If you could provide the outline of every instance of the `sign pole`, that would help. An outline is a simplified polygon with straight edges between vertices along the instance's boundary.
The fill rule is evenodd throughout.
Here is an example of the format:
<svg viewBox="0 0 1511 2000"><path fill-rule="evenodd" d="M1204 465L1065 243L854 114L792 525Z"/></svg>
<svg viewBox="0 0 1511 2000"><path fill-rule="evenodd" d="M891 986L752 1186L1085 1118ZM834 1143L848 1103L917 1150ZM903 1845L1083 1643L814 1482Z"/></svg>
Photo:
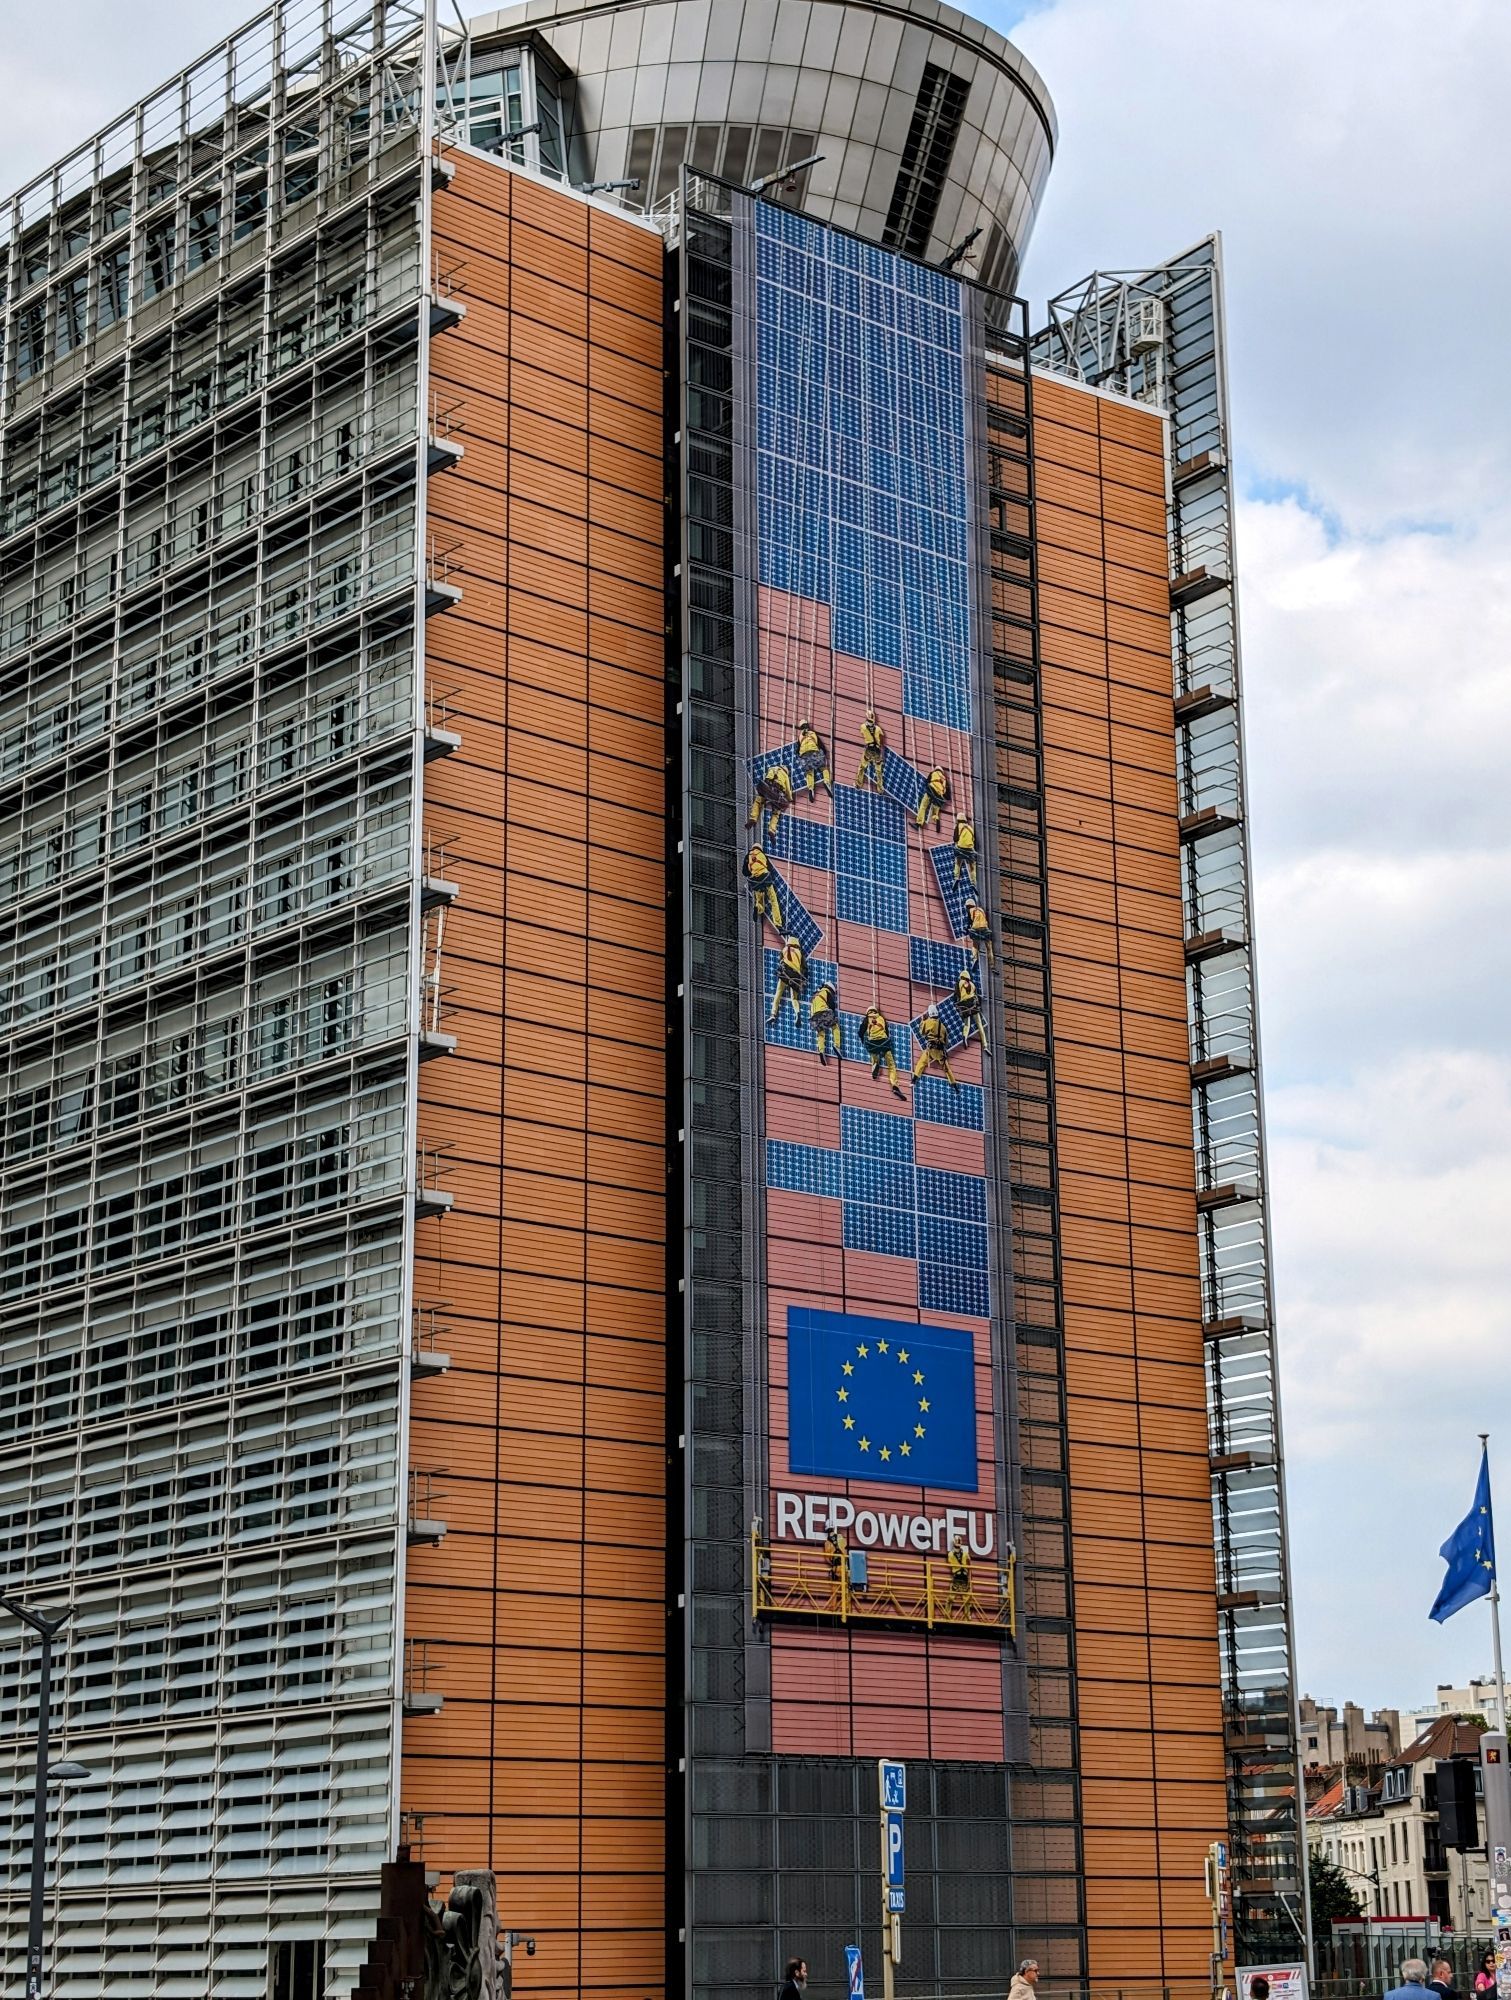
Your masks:
<svg viewBox="0 0 1511 2000"><path fill-rule="evenodd" d="M1511 1729L1506 1710L1506 1686L1503 1667L1499 1606L1500 1601L1497 1568L1493 1566L1491 1570L1490 1608L1491 1612L1494 1667L1499 1712L1495 1728L1504 1733ZM1488 1461L1488 1433L1480 1433L1479 1437L1484 1455Z"/></svg>
<svg viewBox="0 0 1511 2000"><path fill-rule="evenodd" d="M901 1916L905 1902L903 1820L906 1804L906 1777L904 1764L884 1758L878 1761L883 1987L884 2000L895 2000L895 1969L901 1953Z"/></svg>

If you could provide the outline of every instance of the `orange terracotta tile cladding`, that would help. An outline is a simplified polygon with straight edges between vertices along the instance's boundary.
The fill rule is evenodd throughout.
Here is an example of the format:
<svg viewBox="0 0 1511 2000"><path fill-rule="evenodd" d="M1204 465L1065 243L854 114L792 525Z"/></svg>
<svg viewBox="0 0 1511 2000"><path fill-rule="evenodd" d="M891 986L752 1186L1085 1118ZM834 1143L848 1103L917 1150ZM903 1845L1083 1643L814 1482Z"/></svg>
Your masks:
<svg viewBox="0 0 1511 2000"><path fill-rule="evenodd" d="M488 163L457 155L455 179L434 198L438 252L468 310L430 346L433 385L465 453L428 488L432 538L453 546L462 602L427 625L428 686L447 693L462 749L426 770L425 821L462 893L446 920L444 974L458 1052L421 1070L421 1141L448 1147L454 1211L417 1225L416 1296L444 1304L451 1372L415 1388L410 1452L417 1471L436 1470L445 1540L410 1552L405 1634L428 1641L439 1715L405 1721L401 1795L430 1867L492 1866L508 1921L537 1936L531 1990L640 2000L663 1983L664 1561L664 894L662 244L647 231Z"/></svg>
<svg viewBox="0 0 1511 2000"><path fill-rule="evenodd" d="M1180 899L1161 421L1155 416L1039 376L1033 386L1051 956L1089 1973L1092 1984L1204 1982L1211 1934L1199 1883L1206 1843L1226 1833Z"/></svg>

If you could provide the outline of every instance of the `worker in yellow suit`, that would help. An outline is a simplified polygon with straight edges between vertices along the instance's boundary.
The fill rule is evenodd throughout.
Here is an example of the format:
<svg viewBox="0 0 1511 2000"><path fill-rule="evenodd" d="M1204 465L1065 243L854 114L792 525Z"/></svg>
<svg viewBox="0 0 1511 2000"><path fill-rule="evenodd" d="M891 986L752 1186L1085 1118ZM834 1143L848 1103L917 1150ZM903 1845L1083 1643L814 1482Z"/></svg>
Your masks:
<svg viewBox="0 0 1511 2000"><path fill-rule="evenodd" d="M821 1065L827 1065L831 1048L834 1056L839 1057L842 1051L841 1028L836 986L827 982L821 985L809 1003L809 1016Z"/></svg>
<svg viewBox="0 0 1511 2000"><path fill-rule="evenodd" d="M879 721L874 710L868 710L861 728L862 755L855 782L857 787L881 793L883 789L883 760L887 742L885 730Z"/></svg>
<svg viewBox="0 0 1511 2000"><path fill-rule="evenodd" d="M991 1053L984 1030L984 1018L981 993L969 969L963 965L956 980L953 998L962 1018L963 1028L963 1044L968 1044L974 1031L985 1053Z"/></svg>
<svg viewBox="0 0 1511 2000"><path fill-rule="evenodd" d="M993 957L992 934L990 920L982 906L973 899L968 899L965 912L968 926L967 946L978 959L983 949L989 962Z"/></svg>
<svg viewBox="0 0 1511 2000"><path fill-rule="evenodd" d="M798 725L798 765L810 798L815 797L816 784L822 784L832 797L832 777L827 749L821 737L810 720L801 720Z"/></svg>
<svg viewBox="0 0 1511 2000"><path fill-rule="evenodd" d="M959 1087L950 1066L947 1058L948 1031L936 1005L931 1004L918 1024L922 1045L911 1074L916 1082L931 1065L938 1067L952 1087Z"/></svg>
<svg viewBox="0 0 1511 2000"><path fill-rule="evenodd" d="M892 1046L890 1026L880 1006L873 1004L864 1015L861 1026L862 1046L871 1060L871 1073L873 1080L879 1079L884 1069L893 1094L899 1098L905 1096L900 1085L898 1070Z"/></svg>
<svg viewBox="0 0 1511 2000"><path fill-rule="evenodd" d="M783 765L772 764L757 783L756 792L748 816L748 824L758 825L764 810L767 818L770 833L773 837L777 832L782 814L793 804L794 793L790 775Z"/></svg>
<svg viewBox="0 0 1511 2000"><path fill-rule="evenodd" d="M785 996L789 1000L793 1011L801 1021L801 998L806 981L806 958L802 945L795 936L790 935L785 938L778 958L776 987L768 1017L768 1021L775 1021Z"/></svg>
<svg viewBox="0 0 1511 2000"><path fill-rule="evenodd" d="M956 1534L948 1553L948 1560L951 1591L954 1596L963 1598L969 1595L971 1584L971 1558L963 1536Z"/></svg>
<svg viewBox="0 0 1511 2000"><path fill-rule="evenodd" d="M823 1552L832 1587L836 1593L840 1591L842 1578L847 1566L848 1554L846 1538L843 1531L831 1527L826 1534Z"/></svg>
<svg viewBox="0 0 1511 2000"><path fill-rule="evenodd" d="M939 821L942 805L949 800L951 791L949 776L941 767L934 767L929 773L916 811L916 823L921 829Z"/></svg>
<svg viewBox="0 0 1511 2000"><path fill-rule="evenodd" d="M951 843L954 853L954 880L958 882L963 871L974 889L977 884L977 848L974 827L969 819L956 816Z"/></svg>
<svg viewBox="0 0 1511 2000"><path fill-rule="evenodd" d="M757 919L766 918L780 934L782 927L782 913L773 869L763 848L758 844L752 847L745 857L742 866L745 877L751 886L753 904Z"/></svg>

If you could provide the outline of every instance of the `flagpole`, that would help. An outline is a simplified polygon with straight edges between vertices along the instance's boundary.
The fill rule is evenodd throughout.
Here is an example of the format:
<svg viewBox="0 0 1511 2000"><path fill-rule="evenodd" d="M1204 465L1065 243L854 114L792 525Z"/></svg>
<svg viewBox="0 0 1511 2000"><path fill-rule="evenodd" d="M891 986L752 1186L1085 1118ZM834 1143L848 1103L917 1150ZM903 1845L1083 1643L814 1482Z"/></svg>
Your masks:
<svg viewBox="0 0 1511 2000"><path fill-rule="evenodd" d="M1494 1669L1499 1707L1497 1727L1503 1734L1508 1728L1499 1607L1498 1570L1492 1568L1492 1583L1489 1595L1491 1608ZM1482 1452L1486 1460L1488 1486L1488 1433L1480 1433Z"/></svg>

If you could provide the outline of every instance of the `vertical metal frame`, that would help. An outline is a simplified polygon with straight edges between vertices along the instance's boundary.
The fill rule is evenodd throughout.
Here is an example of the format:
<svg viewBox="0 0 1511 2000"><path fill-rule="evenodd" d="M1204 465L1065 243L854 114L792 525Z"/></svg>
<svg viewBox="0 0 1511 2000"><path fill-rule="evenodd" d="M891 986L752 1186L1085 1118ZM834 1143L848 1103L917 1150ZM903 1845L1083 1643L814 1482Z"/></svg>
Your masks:
<svg viewBox="0 0 1511 2000"><path fill-rule="evenodd" d="M1000 889L995 710L996 691L988 455L988 367L1019 366L1029 410L1027 305L962 285L962 308L966 325L963 396L966 414L968 505L972 508L970 578L973 637L973 707L974 823L978 829L978 866L997 889L987 907L1003 948L982 982L993 1027L993 1057L982 1064L991 1296L992 1381L999 1519L1011 1542L1001 1555L1014 1564L1023 1528L1013 1265L1009 1109L1003 1079L1005 1004L1006 919ZM1003 1651L1002 1674L1005 1759L1010 1763L1026 1762L1028 1751L1028 1691L1026 1635L1018 1618L1011 1645Z"/></svg>

